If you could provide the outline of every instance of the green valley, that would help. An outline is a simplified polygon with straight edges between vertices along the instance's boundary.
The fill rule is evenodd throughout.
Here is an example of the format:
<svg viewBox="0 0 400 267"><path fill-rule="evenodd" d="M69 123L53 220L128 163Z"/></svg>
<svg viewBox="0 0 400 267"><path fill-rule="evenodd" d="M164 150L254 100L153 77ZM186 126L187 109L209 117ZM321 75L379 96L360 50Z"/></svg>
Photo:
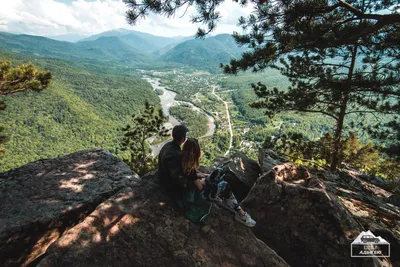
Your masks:
<svg viewBox="0 0 400 267"><path fill-rule="evenodd" d="M325 116L291 112L283 112L268 120L262 109L251 108L249 104L259 100L252 87L252 83L260 81L270 88L286 89L291 83L276 70L268 69L260 73L245 72L234 76L221 74L219 70L219 63L226 63L232 57L239 55L245 49L237 47L230 35L219 35L201 40L192 40L188 38L165 38L137 32L111 31L74 43L61 42L41 37L0 33L0 59L9 59L16 65L30 61L40 69L52 71L53 77L50 88L38 94L30 93L18 94L4 97L8 108L1 113L0 124L5 125L10 139L6 144L7 152L1 165L0 170L7 170L35 160L61 155L84 149L102 147L121 157L121 127L126 125L128 116L142 112L146 100L151 104L159 105L164 91L158 88L154 90L144 77L155 79L166 89L176 93L175 100L166 104L171 105L170 114L191 129L191 136L199 138L204 154L201 164L209 164L214 158L236 152L244 152L253 157L267 138L277 138L299 134L308 140L317 140L326 133L332 131L333 121ZM356 131L361 118L350 115L344 132ZM372 140L370 136L364 133L359 135L361 141L365 143ZM154 148L161 139L157 138L148 142ZM200 109L200 113L187 106L185 102ZM366 122L372 124L374 118L366 116ZM206 115L211 116L214 122L209 121Z"/></svg>

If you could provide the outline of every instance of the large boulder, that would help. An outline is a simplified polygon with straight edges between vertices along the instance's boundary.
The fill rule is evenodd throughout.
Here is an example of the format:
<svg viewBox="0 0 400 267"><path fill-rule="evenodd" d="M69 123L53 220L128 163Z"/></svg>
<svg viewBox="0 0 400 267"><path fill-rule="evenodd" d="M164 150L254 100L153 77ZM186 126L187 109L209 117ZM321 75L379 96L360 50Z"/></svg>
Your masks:
<svg viewBox="0 0 400 267"><path fill-rule="evenodd" d="M37 161L14 170L0 174L0 266L199 266L288 266L278 255L263 242L256 238L250 229L234 221L233 216L227 211L215 206L207 219L205 225L192 223L183 216L184 212L178 209L161 187L157 183L157 179L153 173L141 178L132 172L123 162L105 150L96 149L77 153L54 159Z"/></svg>
<svg viewBox="0 0 400 267"><path fill-rule="evenodd" d="M399 262L399 239L400 227L398 223L400 216L398 208L384 202L390 193L365 181L359 179L353 174L342 172L334 174L328 171L309 170L294 163L280 163L279 159L273 158L269 152L267 157L262 158L264 175L259 178L243 203L247 210L258 221L254 231L257 236L273 249L292 266L396 266ZM351 244L361 232L370 229L375 235L383 237L391 244L391 258L350 258Z"/></svg>
<svg viewBox="0 0 400 267"><path fill-rule="evenodd" d="M218 167L222 167L227 170L227 173L225 179L230 185L234 194L240 203L245 197L246 197L261 173L261 168L257 161L255 161L249 158L243 153L239 152L231 156L231 158L221 157L217 158L209 167L201 167L200 170L201 172L210 173Z"/></svg>
<svg viewBox="0 0 400 267"><path fill-rule="evenodd" d="M125 164L108 152L100 149L78 152L66 156L48 160L41 160L7 172L0 173L0 261L2 266L26 266L31 263L46 251L47 247L58 238L67 230L81 221L101 203L139 178Z"/></svg>
<svg viewBox="0 0 400 267"><path fill-rule="evenodd" d="M81 223L63 234L63 236L50 246L45 257L41 261L38 266L44 267L53 266L146 266L234 266L289 266L276 253L255 237L249 228L235 222L230 214L226 211L214 206L204 225L192 223L183 217L181 212L176 210L170 200L156 182L155 178L150 175L144 177L130 188L126 188L103 203Z"/></svg>

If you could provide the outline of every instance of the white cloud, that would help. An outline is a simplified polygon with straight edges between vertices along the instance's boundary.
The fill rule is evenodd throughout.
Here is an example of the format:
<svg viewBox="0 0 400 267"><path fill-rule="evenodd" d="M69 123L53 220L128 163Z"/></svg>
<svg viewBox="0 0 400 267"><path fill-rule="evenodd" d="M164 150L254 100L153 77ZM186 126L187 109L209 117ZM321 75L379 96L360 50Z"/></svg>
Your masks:
<svg viewBox="0 0 400 267"><path fill-rule="evenodd" d="M191 6L183 17L184 10L179 10L173 18L167 18L154 14L150 14L145 20L141 20L137 25L131 26L126 22L125 13L127 9L126 5L120 0L97 0L88 2L84 0L74 0L69 4L60 3L54 0L0 0L0 31L50 36L53 35L72 34L96 34L105 31L119 28L123 28L147 32L156 35L166 36L187 35L193 35L200 25L195 25L190 22L190 14L196 10ZM252 7L241 8L237 3L231 2L225 2L218 9L223 17L220 22L215 33L231 33L235 30L239 30L236 26L238 17L242 15L246 15L250 13Z"/></svg>

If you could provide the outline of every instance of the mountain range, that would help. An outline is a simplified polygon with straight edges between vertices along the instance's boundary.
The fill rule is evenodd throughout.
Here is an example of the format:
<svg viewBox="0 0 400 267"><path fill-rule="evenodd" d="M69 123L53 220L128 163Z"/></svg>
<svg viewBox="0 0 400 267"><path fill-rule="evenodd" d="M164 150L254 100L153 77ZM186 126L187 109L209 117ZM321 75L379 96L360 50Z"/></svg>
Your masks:
<svg viewBox="0 0 400 267"><path fill-rule="evenodd" d="M238 56L246 50L238 46L232 36L227 34L221 34L213 37L209 37L203 40L199 39L189 40L181 43L173 48L159 58L164 61L180 63L201 69L212 71L218 70L220 63L228 63L230 59Z"/></svg>
<svg viewBox="0 0 400 267"><path fill-rule="evenodd" d="M163 37L135 31L121 30L109 31L86 38L75 43L60 41L44 37L27 35L24 34L18 35L8 33L0 32L0 49L16 53L45 58L56 58L75 61L106 62L116 62L124 64L128 64L138 67L155 66L169 64L187 65L193 67L214 72L219 71L219 63L228 63L231 58L237 57L245 50L237 46L232 36L226 34L222 34L202 39L195 39L192 37Z"/></svg>
<svg viewBox="0 0 400 267"><path fill-rule="evenodd" d="M136 69L166 70L186 65L210 71L219 71L219 63L227 63L231 56L236 56L240 50L230 35L219 35L202 40L189 37L163 37L131 31L113 31L94 36L74 43L37 36L0 32L0 60L10 60L15 67L29 61L34 63L39 69L51 71L53 78L49 88L40 94L28 93L3 97L7 105L0 118L0 125L8 125L6 134L12 137L6 144L7 152L0 170L6 170L41 158L52 157L71 152L96 147L101 147L115 151L120 137L117 129L123 127L129 117L143 109L143 102L158 103L158 97L149 84L135 75Z"/></svg>
<svg viewBox="0 0 400 267"><path fill-rule="evenodd" d="M80 41L94 41L100 38L105 37L117 37L124 42L142 51L143 52L161 54L156 50L167 51L180 43L194 38L190 36L186 37L182 36L172 37L167 37L157 36L137 31L132 31L124 29L116 29L118 30L113 30L94 35Z"/></svg>
<svg viewBox="0 0 400 267"><path fill-rule="evenodd" d="M88 35L78 34L62 34L64 35L60 35L44 36L46 37L55 40L60 41L64 41L68 42L75 43L88 37Z"/></svg>

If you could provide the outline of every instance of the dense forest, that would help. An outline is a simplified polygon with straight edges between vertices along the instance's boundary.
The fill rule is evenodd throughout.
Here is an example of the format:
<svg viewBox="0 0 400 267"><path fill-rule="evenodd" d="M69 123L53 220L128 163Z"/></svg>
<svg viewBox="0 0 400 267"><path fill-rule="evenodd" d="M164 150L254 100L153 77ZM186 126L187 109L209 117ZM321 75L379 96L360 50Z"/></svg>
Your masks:
<svg viewBox="0 0 400 267"><path fill-rule="evenodd" d="M256 94L251 86L254 81L259 81L271 87L276 87L280 89L285 90L290 84L286 77L282 75L277 70L269 69L259 73L252 73L248 72L232 76L228 76L220 81L220 85L224 88L232 90L231 97L238 111L238 115L235 119L237 123L249 123L255 126L253 131L249 132L247 136L250 140L258 141L265 140L266 135L270 135L273 133L280 135L290 132L299 132L307 138L311 140L319 138L327 132L332 131L334 124L331 119L320 114L313 114L298 112L283 112L274 116L271 120L266 116L263 110L250 107L250 104L260 99ZM366 115L364 116L354 115L349 117L345 124L344 131L346 136L353 132L358 132L358 136L362 142L366 143L374 140L365 130L360 131L362 126L365 128L376 123L377 115ZM389 121L392 117L383 115L379 119L383 121Z"/></svg>
<svg viewBox="0 0 400 267"><path fill-rule="evenodd" d="M16 65L31 61L39 68L51 71L53 75L50 87L42 92L38 93L27 92L4 97L7 108L1 112L0 123L6 126L6 133L9 137L9 141L4 145L7 150L1 164L0 170L6 170L43 158L53 157L66 154L80 150L101 147L117 153L121 135L120 129L126 122L129 116L142 110L146 100L150 103L158 105L159 100L156 94L147 82L133 75L121 75L117 73L98 73L95 69L109 70L106 65L96 64L96 69L81 68L83 63L78 63L56 59L38 59L6 52L0 52L0 59L9 59Z"/></svg>
<svg viewBox="0 0 400 267"><path fill-rule="evenodd" d="M191 109L191 108L183 106L172 106L170 109L170 114L176 118L190 129L190 136L194 138L198 138L203 136L207 133L208 129L208 124L207 126L208 121L207 117L205 115Z"/></svg>

